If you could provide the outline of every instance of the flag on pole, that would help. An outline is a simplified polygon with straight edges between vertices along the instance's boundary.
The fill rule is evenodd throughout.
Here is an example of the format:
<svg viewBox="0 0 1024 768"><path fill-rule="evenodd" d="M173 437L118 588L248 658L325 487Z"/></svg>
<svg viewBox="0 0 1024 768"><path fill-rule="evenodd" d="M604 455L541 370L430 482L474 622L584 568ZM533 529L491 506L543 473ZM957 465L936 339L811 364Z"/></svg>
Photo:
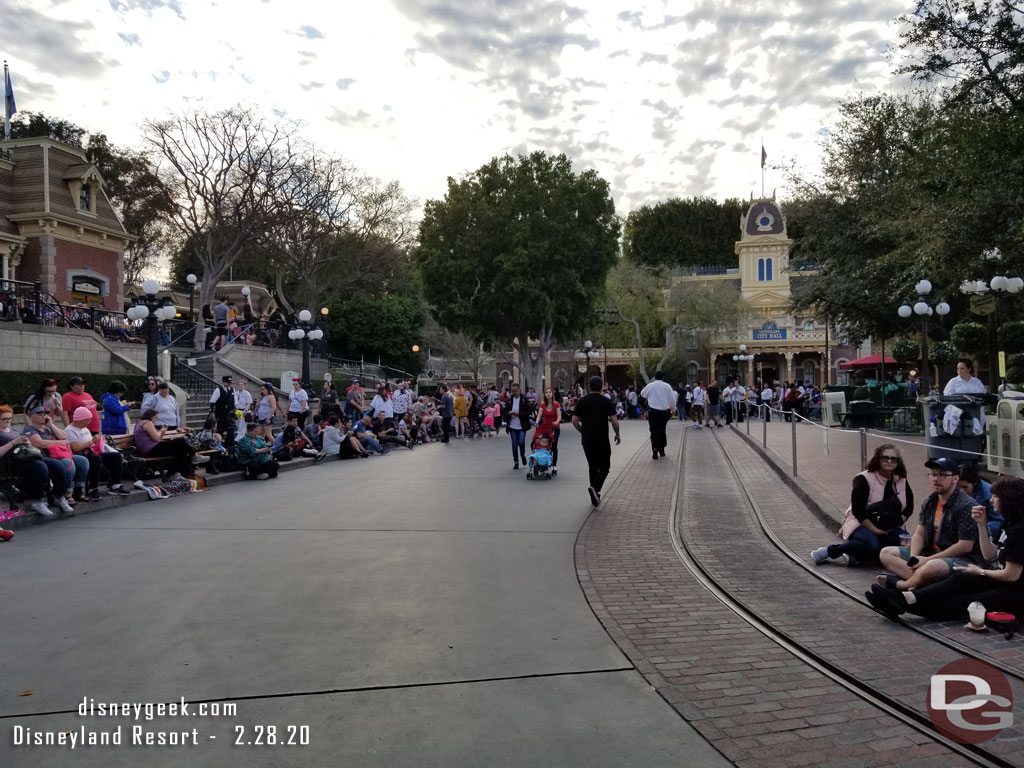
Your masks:
<svg viewBox="0 0 1024 768"><path fill-rule="evenodd" d="M10 139L10 121L12 116L17 110L8 66L5 61L4 66L5 96L5 110L4 139Z"/></svg>
<svg viewBox="0 0 1024 768"><path fill-rule="evenodd" d="M761 165L762 169L765 167L767 155L764 147L762 143L761 160Z"/></svg>

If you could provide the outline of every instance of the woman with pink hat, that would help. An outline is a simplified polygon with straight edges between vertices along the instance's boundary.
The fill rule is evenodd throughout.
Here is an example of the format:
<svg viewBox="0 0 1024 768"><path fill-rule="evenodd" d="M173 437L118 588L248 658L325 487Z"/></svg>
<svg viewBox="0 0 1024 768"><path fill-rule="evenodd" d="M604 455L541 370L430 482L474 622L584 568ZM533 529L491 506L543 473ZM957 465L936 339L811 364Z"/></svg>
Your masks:
<svg viewBox="0 0 1024 768"><path fill-rule="evenodd" d="M119 452L107 445L100 434L93 435L87 426L92 418L92 413L87 407L79 407L72 413L72 422L65 430L72 452L85 458L90 462L86 483L86 497L92 501L100 500L99 484L101 472L106 469L109 495L128 495L132 492L122 486L123 458Z"/></svg>

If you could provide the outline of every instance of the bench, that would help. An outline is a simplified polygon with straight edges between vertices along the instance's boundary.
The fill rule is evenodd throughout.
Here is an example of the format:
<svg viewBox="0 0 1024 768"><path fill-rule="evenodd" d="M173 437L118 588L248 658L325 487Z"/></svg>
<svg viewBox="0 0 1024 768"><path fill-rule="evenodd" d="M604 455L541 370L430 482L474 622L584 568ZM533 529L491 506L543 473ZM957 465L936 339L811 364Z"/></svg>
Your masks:
<svg viewBox="0 0 1024 768"><path fill-rule="evenodd" d="M138 454L133 433L115 436L105 435L104 439L112 447L116 448L124 458L124 470L126 477L133 481L145 479L159 474L162 482L167 480L167 466L170 461L170 457L143 457Z"/></svg>

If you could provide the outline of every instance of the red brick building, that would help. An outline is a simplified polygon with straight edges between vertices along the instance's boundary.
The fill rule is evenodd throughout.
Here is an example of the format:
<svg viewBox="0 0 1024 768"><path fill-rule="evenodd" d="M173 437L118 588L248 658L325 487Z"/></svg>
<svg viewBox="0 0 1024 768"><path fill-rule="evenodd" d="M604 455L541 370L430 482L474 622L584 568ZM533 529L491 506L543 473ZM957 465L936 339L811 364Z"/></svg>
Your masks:
<svg viewBox="0 0 1024 768"><path fill-rule="evenodd" d="M105 192L103 179L81 150L47 138L28 138L0 142L0 278L41 283L43 291L51 294L62 303L79 303L121 310L123 302L123 255L131 239L115 213Z"/></svg>

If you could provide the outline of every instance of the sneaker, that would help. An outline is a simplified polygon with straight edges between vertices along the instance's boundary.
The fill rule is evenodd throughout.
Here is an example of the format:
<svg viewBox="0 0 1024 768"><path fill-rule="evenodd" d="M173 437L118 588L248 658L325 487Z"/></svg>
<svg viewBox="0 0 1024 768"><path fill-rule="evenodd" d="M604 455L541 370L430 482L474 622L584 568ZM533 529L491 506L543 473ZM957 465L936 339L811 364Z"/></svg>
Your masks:
<svg viewBox="0 0 1024 768"><path fill-rule="evenodd" d="M145 490L147 486L146 486L142 480L136 480L133 484L134 487L141 490Z"/></svg>
<svg viewBox="0 0 1024 768"><path fill-rule="evenodd" d="M13 538L14 534L12 531L4 529L0 529L0 541L8 541Z"/></svg>
<svg viewBox="0 0 1024 768"><path fill-rule="evenodd" d="M600 497L597 491L592 486L588 486L588 493L590 497L592 506L597 507L600 502Z"/></svg>
<svg viewBox="0 0 1024 768"><path fill-rule="evenodd" d="M820 564L828 558L828 546L823 546L811 552L810 555L812 559L816 564Z"/></svg>
<svg viewBox="0 0 1024 768"><path fill-rule="evenodd" d="M848 554L844 553L839 556L838 561L842 564L848 567L852 567L855 563Z"/></svg>
<svg viewBox="0 0 1024 768"><path fill-rule="evenodd" d="M314 464L319 464L323 462L326 458L328 454L322 450L320 453L318 453L314 460Z"/></svg>
<svg viewBox="0 0 1024 768"><path fill-rule="evenodd" d="M100 492L98 488L95 488L88 492L87 499L90 501L98 501L102 498Z"/></svg>
<svg viewBox="0 0 1024 768"><path fill-rule="evenodd" d="M384 448L380 451L380 455L385 455L390 453L390 449Z"/></svg>
<svg viewBox="0 0 1024 768"><path fill-rule="evenodd" d="M71 504L68 503L67 499L61 498L58 503L59 506L64 513L72 515L74 514L74 509Z"/></svg>
<svg viewBox="0 0 1024 768"><path fill-rule="evenodd" d="M262 481L269 479L269 474L265 473L260 473L262 474L257 475L256 479Z"/></svg>
<svg viewBox="0 0 1024 768"><path fill-rule="evenodd" d="M702 427L700 424L695 424L693 428L699 430L703 428Z"/></svg>
<svg viewBox="0 0 1024 768"><path fill-rule="evenodd" d="M54 513L46 504L43 500L32 502L29 506L30 510L44 517L53 517Z"/></svg>
<svg viewBox="0 0 1024 768"><path fill-rule="evenodd" d="M557 475L557 467L552 467L551 469L551 473L552 477L556 477Z"/></svg>
<svg viewBox="0 0 1024 768"><path fill-rule="evenodd" d="M131 490L128 489L122 486L111 488L108 491L108 495L115 496L124 496L131 495Z"/></svg>
<svg viewBox="0 0 1024 768"><path fill-rule="evenodd" d="M201 465L206 463L210 461L211 457L208 455L198 455L193 458L192 463L195 465Z"/></svg>

